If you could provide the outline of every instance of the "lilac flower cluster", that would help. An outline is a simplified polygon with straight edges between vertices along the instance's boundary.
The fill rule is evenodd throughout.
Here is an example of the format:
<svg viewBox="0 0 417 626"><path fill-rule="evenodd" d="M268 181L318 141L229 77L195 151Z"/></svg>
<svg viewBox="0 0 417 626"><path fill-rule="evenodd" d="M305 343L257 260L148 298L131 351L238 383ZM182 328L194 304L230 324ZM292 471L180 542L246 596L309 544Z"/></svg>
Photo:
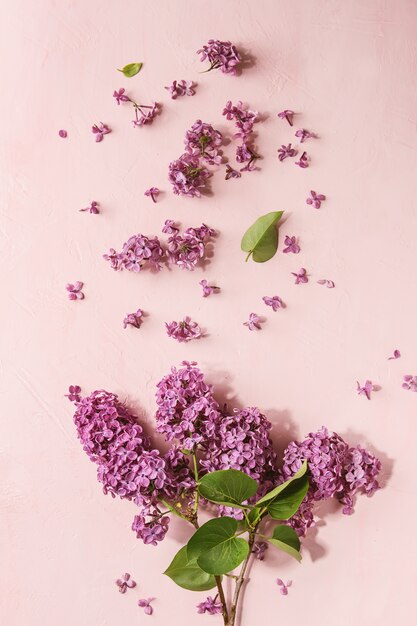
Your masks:
<svg viewBox="0 0 417 626"><path fill-rule="evenodd" d="M172 220L166 220L162 231L172 235L168 240L168 248L167 253L169 261L182 269L194 270L197 265L206 255L206 247L211 238L216 234L214 230L204 224L196 228L188 228L181 234L178 228Z"/></svg>
<svg viewBox="0 0 417 626"><path fill-rule="evenodd" d="M233 137L242 139L242 142L236 149L236 161L239 163L247 163L240 171L250 171L254 169L256 160L260 158L253 146L253 137L254 139L253 127L259 118L258 112L250 109L240 101L235 105L228 100L223 111L223 115L229 120L234 120L236 126L238 131Z"/></svg>
<svg viewBox="0 0 417 626"><path fill-rule="evenodd" d="M138 272L149 266L150 267L157 270L161 269L160 263L164 256L164 251L157 236L150 238L142 234L132 235L123 246L121 252L117 252L112 247L108 254L103 255L104 259L110 262L112 268L117 271L125 269L134 272Z"/></svg>
<svg viewBox="0 0 417 626"><path fill-rule="evenodd" d="M208 613L209 615L213 615L222 613L223 608L221 602L216 595L215 599L211 596L208 596L205 601L202 602L197 605L197 613L201 614Z"/></svg>
<svg viewBox="0 0 417 626"><path fill-rule="evenodd" d="M188 153L184 153L176 160L172 161L169 165L169 170L168 177L173 187L173 193L177 195L183 195L189 197L201 197L201 190L205 188L207 181L211 174L207 168L201 165L198 156L194 156Z"/></svg>
<svg viewBox="0 0 417 626"><path fill-rule="evenodd" d="M113 95L118 105L128 102L132 104L135 114L135 118L132 122L133 127L140 127L153 121L155 117L159 114L161 107L160 103L154 102L150 105L146 105L138 104L127 95L124 88L120 88L118 91L114 91Z"/></svg>
<svg viewBox="0 0 417 626"><path fill-rule="evenodd" d="M188 316L186 316L182 321L176 322L178 321L167 322L165 323L167 335L175 339L179 342L187 342L193 339L197 339L204 335L199 325Z"/></svg>
<svg viewBox="0 0 417 626"><path fill-rule="evenodd" d="M241 61L241 57L235 46L229 41L222 41L210 39L207 44L197 51L200 56L200 61L203 62L207 59L210 63L210 66L208 70L219 69L224 73L236 75L238 66Z"/></svg>
<svg viewBox="0 0 417 626"><path fill-rule="evenodd" d="M223 161L219 149L223 143L223 135L211 125L203 122L198 119L187 132L184 140L186 153L195 156L201 157L201 159L212 165L218 165Z"/></svg>
<svg viewBox="0 0 417 626"><path fill-rule="evenodd" d="M130 313L126 315L123 321L123 325L125 329L126 329L128 325L129 325L135 328L140 328L141 325L143 320L144 313L142 309L138 309L136 312Z"/></svg>
<svg viewBox="0 0 417 626"><path fill-rule="evenodd" d="M284 452L284 462L281 472L281 482L287 479L300 469L303 459L307 460L310 482L310 486L306 496L299 510L291 519L289 523L300 536L304 536L308 528L314 524L313 509L314 503L334 496L344 505L343 513L350 515L353 511L354 497L356 493L363 492L370 497L379 487L377 477L381 469L381 463L374 455L360 446L351 447L337 434L329 431L323 426L319 431L312 433L302 442L292 441Z"/></svg>

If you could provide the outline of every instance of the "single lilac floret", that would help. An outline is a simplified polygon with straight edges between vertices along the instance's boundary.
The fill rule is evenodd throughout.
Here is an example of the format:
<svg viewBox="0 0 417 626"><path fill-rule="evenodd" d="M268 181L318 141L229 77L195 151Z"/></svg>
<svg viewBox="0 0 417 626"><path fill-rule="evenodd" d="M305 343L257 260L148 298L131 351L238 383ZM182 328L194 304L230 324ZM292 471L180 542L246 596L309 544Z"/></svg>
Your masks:
<svg viewBox="0 0 417 626"><path fill-rule="evenodd" d="M296 138L300 138L300 143L303 143L306 139L311 138L317 138L317 135L305 129L298 129L295 134Z"/></svg>
<svg viewBox="0 0 417 626"><path fill-rule="evenodd" d="M73 284L69 283L66 285L66 289L68 292L68 298L71 300L81 300L85 298L84 294L82 290L84 283L80 281L77 281Z"/></svg>
<svg viewBox="0 0 417 626"><path fill-rule="evenodd" d="M277 114L280 119L285 119L291 127L292 125L293 127L293 118L295 114L294 111L290 110L283 110Z"/></svg>
<svg viewBox="0 0 417 626"><path fill-rule="evenodd" d="M297 244L297 240L296 236L290 236L286 235L285 238L284 243L286 247L283 250L284 253L293 253L297 254L299 253L301 249L298 243Z"/></svg>
<svg viewBox="0 0 417 626"><path fill-rule="evenodd" d="M262 299L264 303L268 306L272 307L273 311L275 312L281 308L285 307L284 306L282 299L278 296L268 297L270 296L264 296Z"/></svg>
<svg viewBox="0 0 417 626"><path fill-rule="evenodd" d="M277 585L280 587L280 593L285 596L288 595L288 589L292 584L292 580L286 582L288 583L285 584L282 579L278 578L276 580Z"/></svg>
<svg viewBox="0 0 417 626"><path fill-rule="evenodd" d="M168 177L173 187L173 193L177 195L183 195L189 197L201 197L201 190L205 189L207 184L207 180L211 175L207 168L200 164L199 157L185 152L180 158L170 163L169 168Z"/></svg>
<svg viewBox="0 0 417 626"><path fill-rule="evenodd" d="M250 331L256 330L260 330L261 328L261 319L257 314L252 312L253 313L250 313L248 321L247 321L242 324L248 327Z"/></svg>
<svg viewBox="0 0 417 626"><path fill-rule="evenodd" d="M300 268L300 270L296 273L292 272L292 275L295 276L295 284L306 283L308 282L308 278L307 271L305 268Z"/></svg>
<svg viewBox="0 0 417 626"><path fill-rule="evenodd" d="M397 359L401 357L401 354L399 350L397 349L395 349L392 356L391 356L387 359L390 360Z"/></svg>
<svg viewBox="0 0 417 626"><path fill-rule="evenodd" d="M125 573L122 577L121 579L118 579L114 582L117 586L120 593L124 594L128 588L132 588L136 587L136 583L131 577L129 573Z"/></svg>
<svg viewBox="0 0 417 626"><path fill-rule="evenodd" d="M319 209L321 206L321 202L325 201L326 200L326 196L322 194L317 194L314 190L310 190L310 197L306 199L306 203L315 207L313 208Z"/></svg>
<svg viewBox="0 0 417 626"><path fill-rule="evenodd" d="M281 162L287 158L289 157L293 157L297 155L297 149L293 148L291 143L287 144L289 145L282 144L280 148L278 150L278 158Z"/></svg>
<svg viewBox="0 0 417 626"><path fill-rule="evenodd" d="M111 130L107 125L100 122L98 125L94 124L91 129L96 138L96 142L100 142L103 140L104 136L112 132L111 131Z"/></svg>
<svg viewBox="0 0 417 626"><path fill-rule="evenodd" d="M297 160L295 163L297 165L301 168L305 168L309 167L309 158L307 152L304 151L301 156L298 162Z"/></svg>
<svg viewBox="0 0 417 626"><path fill-rule="evenodd" d="M160 193L160 191L159 189L155 187L151 187L144 192L144 195L148 197L151 197L154 203L158 202L157 201L157 199Z"/></svg>
<svg viewBox="0 0 417 626"><path fill-rule="evenodd" d="M217 599L217 595L215 598L208 596L206 600L202 602L197 605L197 613L202 614L207 613L213 615L222 613L223 608L222 607L222 603Z"/></svg>
<svg viewBox="0 0 417 626"><path fill-rule="evenodd" d="M153 613L153 608L150 603L154 601L156 599L152 597L151 598L143 599L139 599L138 602L138 606L144 609L144 613L147 615L152 615Z"/></svg>
<svg viewBox="0 0 417 626"><path fill-rule="evenodd" d="M374 389L374 387L372 381L368 380L366 380L364 385L362 387L358 381L357 382L357 391L358 395L365 395L365 397L369 400L371 400L371 393Z"/></svg>
<svg viewBox="0 0 417 626"><path fill-rule="evenodd" d="M128 325L139 329L141 326L143 320L144 312L140 309L139 308L136 312L127 314L124 319L123 321L123 325L125 329L126 329Z"/></svg>
<svg viewBox="0 0 417 626"><path fill-rule="evenodd" d="M202 288L203 292L203 297L205 298L219 291L219 289L217 286L213 286L209 285L208 284L207 280L203 279L199 283Z"/></svg>
<svg viewBox="0 0 417 626"><path fill-rule="evenodd" d="M88 207L81 209L80 208L80 212L88 212L91 214L99 214L100 212L99 207L99 203L95 201L92 201Z"/></svg>

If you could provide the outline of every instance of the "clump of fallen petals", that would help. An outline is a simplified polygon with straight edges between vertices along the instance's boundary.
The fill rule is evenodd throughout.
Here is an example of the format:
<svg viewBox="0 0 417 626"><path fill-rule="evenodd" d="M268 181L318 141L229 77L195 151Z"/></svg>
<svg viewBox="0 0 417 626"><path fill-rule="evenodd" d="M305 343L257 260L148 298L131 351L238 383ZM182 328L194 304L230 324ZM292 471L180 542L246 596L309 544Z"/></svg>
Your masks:
<svg viewBox="0 0 417 626"><path fill-rule="evenodd" d="M131 236L124 244L121 251L117 253L115 249L111 248L108 254L103 255L104 259L110 262L111 268L117 271L125 269L129 271L138 272L147 267L157 270L161 269L160 263L164 256L164 251L157 236L151 238L141 234Z"/></svg>
<svg viewBox="0 0 417 626"><path fill-rule="evenodd" d="M280 148L278 150L278 158L281 162L287 158L289 157L293 157L297 155L297 149L293 147L291 143L287 144L289 145L282 144Z"/></svg>
<svg viewBox="0 0 417 626"><path fill-rule="evenodd" d="M195 322L187 315L181 322L173 321L169 323L165 323L166 329L168 336L173 338L180 342L187 342L194 339L197 339L203 336L203 333L199 325Z"/></svg>
<svg viewBox="0 0 417 626"><path fill-rule="evenodd" d="M131 326L138 329L140 328L143 321L143 319L144 313L142 309L138 309L136 312L130 313L126 315L123 321L123 325L125 329L127 326Z"/></svg>
<svg viewBox="0 0 417 626"><path fill-rule="evenodd" d="M203 292L202 296L205 298L219 291L219 287L210 285L208 284L207 280L203 279L199 283L202 288Z"/></svg>

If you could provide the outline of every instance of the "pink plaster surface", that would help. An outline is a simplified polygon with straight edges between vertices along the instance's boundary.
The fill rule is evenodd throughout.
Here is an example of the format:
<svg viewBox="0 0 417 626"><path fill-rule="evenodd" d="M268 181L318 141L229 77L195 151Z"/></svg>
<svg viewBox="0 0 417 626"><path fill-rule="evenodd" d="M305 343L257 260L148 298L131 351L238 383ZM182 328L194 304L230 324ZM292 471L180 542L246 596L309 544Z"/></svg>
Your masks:
<svg viewBox="0 0 417 626"><path fill-rule="evenodd" d="M353 518L327 506L320 528L305 543L302 566L270 548L267 561L253 565L241 625L337 626L411 624L415 601L416 515L415 443L417 431L417 395L401 389L402 374L417 374L416 290L417 4L410 0L273 0L185 1L15 0L1 3L1 287L1 435L0 440L1 626L106 626L220 624L218 617L196 616L195 605L207 595L183 591L161 574L189 532L177 523L159 548L143 546L129 529L136 507L102 495L94 469L76 440L70 403L63 397L70 383L80 384L85 392L104 387L126 399L152 428L155 384L173 363L195 359L233 405L257 405L272 419L277 446L326 424L352 442L369 444L384 460L384 488L371 499L359 498ZM212 179L213 196L194 200L172 196L167 179L167 164L181 153L184 132L198 117L229 133L232 127L220 114L227 99L246 101L267 117L257 128L261 171L227 182L219 171ZM221 231L212 261L203 272L162 271L159 275L114 273L101 257L110 246L119 247L132 233L158 234L166 217L181 221L186 228L204 222ZM278 253L267 265L245 264L239 241L245 229L262 213L284 209L287 217L280 234L299 235L302 252L297 256ZM195 50L210 37L229 39L250 51L256 63L238 78L202 71ZM291 128L275 116L284 107L299 112L296 123L321 135L305 145L311 156L311 168L302 171L289 160L279 164L275 149L293 139ZM122 85L140 99L162 101L165 109L152 127L133 130L130 110L116 106L111 93ZM163 323L190 313L208 332L207 338L181 346L166 336ZM182 78L199 81L197 96L171 101L163 86ZM122 329L123 316L139 307L150 313L140 330ZM369 402L355 393L356 382L369 378L381 387ZM69 302L64 284L77 280L85 281L85 301ZM242 324L252 310L268 317L262 331L250 333ZM129 570L139 585L121 596L113 580ZM115 69L131 61L144 61L142 74L127 80ZM260 299L264 295L281 295L288 308L273 314ZM320 211L304 204L311 187L328 196ZM198 282L204 277L221 287L221 293L203 300ZM96 145L89 127L101 120L114 130ZM148 618L135 604L139 597L157 596L154 615ZM310 283L295 286L291 274L303 265L310 272ZM156 205L142 193L153 184L165 191ZM280 596L275 577L294 580L287 597ZM95 198L103 211L97 216L78 212ZM333 291L315 284L322 277L336 281ZM386 359L398 347L404 356L395 362ZM68 139L58 138L60 128L68 130Z"/></svg>

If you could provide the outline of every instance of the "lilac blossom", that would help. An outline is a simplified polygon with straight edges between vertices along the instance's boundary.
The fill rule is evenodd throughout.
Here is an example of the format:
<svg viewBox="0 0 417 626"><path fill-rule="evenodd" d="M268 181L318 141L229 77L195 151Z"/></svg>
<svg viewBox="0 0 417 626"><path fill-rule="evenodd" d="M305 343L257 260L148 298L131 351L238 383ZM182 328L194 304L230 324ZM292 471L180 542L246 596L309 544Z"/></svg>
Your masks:
<svg viewBox="0 0 417 626"><path fill-rule="evenodd" d="M209 286L207 280L203 279L199 283L202 288L203 292L203 297L205 298L220 290L219 289L219 288L215 286Z"/></svg>
<svg viewBox="0 0 417 626"><path fill-rule="evenodd" d="M222 607L222 603L218 600L218 596L214 597L208 596L205 601L198 604L197 607L197 613L202 614L207 613L213 615L222 613L223 608Z"/></svg>
<svg viewBox="0 0 417 626"><path fill-rule="evenodd" d="M139 127L152 122L155 117L159 114L161 107L160 103L154 102L150 105L139 104L127 95L124 88L119 88L121 89L113 91L113 95L118 105L129 102L133 106L135 114L135 119L131 121L134 127Z"/></svg>
<svg viewBox="0 0 417 626"><path fill-rule="evenodd" d="M241 177L241 173L233 168L228 164L226 164L226 169L225 180L228 180L232 178L239 178Z"/></svg>
<svg viewBox="0 0 417 626"><path fill-rule="evenodd" d="M138 602L138 606L144 609L144 613L147 615L152 615L153 613L153 608L150 603L154 601L156 599L151 597L152 598L143 599L139 599Z"/></svg>
<svg viewBox="0 0 417 626"><path fill-rule="evenodd" d="M252 312L253 313L250 313L248 321L247 321L242 324L248 327L250 331L256 330L260 330L261 328L261 319L257 314Z"/></svg>
<svg viewBox="0 0 417 626"><path fill-rule="evenodd" d="M266 305L272 307L273 311L275 312L284 306L282 299L278 296L274 296L270 297L265 295L262 299L265 304Z"/></svg>
<svg viewBox="0 0 417 626"><path fill-rule="evenodd" d="M201 190L205 188L207 184L207 180L210 176L210 173L206 167L200 164L199 157L186 153L176 160L170 163L168 177L173 187L173 193L176 195L183 195L189 197L201 197Z"/></svg>
<svg viewBox="0 0 417 626"><path fill-rule="evenodd" d="M129 96L125 93L125 89L123 88L119 88L121 89L113 91L113 96L116 100L117 104L119 105L123 102L129 102L130 100Z"/></svg>
<svg viewBox="0 0 417 626"><path fill-rule="evenodd" d="M170 521L168 516L162 516L157 508L144 507L143 512L140 514L135 516L132 525L132 530L136 533L136 537L141 540L146 545L153 545L155 546L164 539L168 530Z"/></svg>
<svg viewBox="0 0 417 626"><path fill-rule="evenodd" d="M91 214L99 214L100 212L99 207L99 203L95 201L92 201L88 207L81 209L80 208L80 212L88 212Z"/></svg>
<svg viewBox="0 0 417 626"><path fill-rule="evenodd" d="M166 219L168 220L165 220L164 225L162 229L163 234L164 233L173 235L179 232L179 228L176 226L174 221L170 219Z"/></svg>
<svg viewBox="0 0 417 626"><path fill-rule="evenodd" d="M310 190L310 197L306 199L306 203L315 207L313 208L319 209L321 206L321 202L325 201L326 200L326 196L322 194L317 194L314 190Z"/></svg>
<svg viewBox="0 0 417 626"><path fill-rule="evenodd" d="M67 138L68 134L66 130L62 129L60 129L58 135L59 133L59 137L63 138Z"/></svg>
<svg viewBox="0 0 417 626"><path fill-rule="evenodd" d="M176 99L177 97L186 95L191 96L195 95L195 91L196 83L192 81L188 81L182 80L178 81L174 80L170 86L166 86L165 88L170 94L172 99Z"/></svg>
<svg viewBox="0 0 417 626"><path fill-rule="evenodd" d="M282 144L280 148L278 150L278 158L281 162L287 158L289 157L293 157L297 155L297 149L292 147L291 143L287 144L289 145Z"/></svg>
<svg viewBox="0 0 417 626"><path fill-rule="evenodd" d="M299 166L301 168L308 168L309 166L309 158L307 152L304 151L301 156L299 160L294 163Z"/></svg>
<svg viewBox="0 0 417 626"><path fill-rule="evenodd" d="M68 298L71 300L81 300L85 298L84 294L82 290L84 283L80 281L76 281L74 284L70 283L69 282L66 286L66 290L68 291Z"/></svg>
<svg viewBox="0 0 417 626"><path fill-rule="evenodd" d="M116 270L121 270L125 269L129 271L138 272L149 266L155 270L161 269L160 263L164 256L164 251L157 236L150 238L141 234L131 236L123 245L121 252L116 252L112 247L108 254L103 255L104 259L110 262L112 269Z"/></svg>
<svg viewBox="0 0 417 626"><path fill-rule="evenodd" d="M165 323L166 329L168 336L173 338L180 342L185 342L202 337L203 335L202 331L198 324L192 320L188 315L183 320L179 322L173 321L169 323Z"/></svg>
<svg viewBox="0 0 417 626"><path fill-rule="evenodd" d="M392 356L391 356L387 359L390 360L397 359L401 357L401 354L399 350L397 349L395 349Z"/></svg>
<svg viewBox="0 0 417 626"><path fill-rule="evenodd" d="M285 596L288 595L288 589L292 584L292 580L286 582L288 583L285 584L282 579L278 578L276 580L277 585L280 587L280 593Z"/></svg>
<svg viewBox="0 0 417 626"><path fill-rule="evenodd" d="M406 390L409 390L413 392L417 392L417 376L409 375L405 375L403 378L402 388Z"/></svg>
<svg viewBox="0 0 417 626"><path fill-rule="evenodd" d="M252 552L257 560L264 560L265 556L265 552L267 551L268 547L268 546L267 542L263 541L256 541L254 545L253 546Z"/></svg>
<svg viewBox="0 0 417 626"><path fill-rule="evenodd" d="M286 247L283 250L284 253L292 253L297 254L301 251L299 244L298 245L296 236L290 236L286 235L285 238L284 243Z"/></svg>
<svg viewBox="0 0 417 626"><path fill-rule="evenodd" d="M186 153L196 157L199 157L203 160L212 165L219 165L222 161L220 149L223 142L223 135L211 125L203 122L198 119L187 132L184 140Z"/></svg>
<svg viewBox="0 0 417 626"><path fill-rule="evenodd" d="M335 286L335 284L333 280L325 279L321 279L317 281L318 284L326 286L328 288L334 288Z"/></svg>
<svg viewBox="0 0 417 626"><path fill-rule="evenodd" d="M292 125L293 127L293 118L295 114L294 111L290 110L283 110L277 114L280 119L285 119L291 127Z"/></svg>
<svg viewBox="0 0 417 626"><path fill-rule="evenodd" d="M240 172L248 171L252 171L256 169L255 164L258 159L261 158L249 145L249 144L245 142L236 148L236 161L240 163L248 162L244 167L240 169Z"/></svg>
<svg viewBox="0 0 417 626"><path fill-rule="evenodd" d="M253 171L256 160L260 158L253 146L253 136L254 138L253 128L254 124L259 120L259 115L257 111L250 110L242 101L238 101L235 106L231 101L227 101L222 114L229 120L234 120L238 132L233 137L242 139L242 142L236 149L236 162L248 164L239 171Z"/></svg>
<svg viewBox="0 0 417 626"><path fill-rule="evenodd" d="M155 187L151 187L144 192L144 195L148 197L151 197L154 203L158 202L157 201L157 199L160 193L160 191L159 189Z"/></svg>
<svg viewBox="0 0 417 626"><path fill-rule="evenodd" d="M292 272L292 275L295 276L295 284L306 283L308 282L307 270L304 268L300 268L300 270L296 273Z"/></svg>
<svg viewBox="0 0 417 626"><path fill-rule="evenodd" d="M193 270L200 261L205 257L207 244L215 234L214 230L204 224L197 228L188 228L181 234L172 221L168 219L169 225L165 221L165 228L173 231L168 241L168 250L167 252L169 261L182 269Z"/></svg>
<svg viewBox="0 0 417 626"><path fill-rule="evenodd" d="M77 385L70 385L69 388L69 393L65 395L71 402L79 402L81 398L80 394L81 392L81 387Z"/></svg>
<svg viewBox="0 0 417 626"><path fill-rule="evenodd" d="M235 46L229 41L222 41L210 39L207 44L197 51L200 56L200 61L203 62L208 59L210 66L207 72L218 68L224 73L236 75L238 66L241 61L241 57Z"/></svg>
<svg viewBox="0 0 417 626"><path fill-rule="evenodd" d="M371 393L374 389L372 381L368 380L366 380L364 385L362 387L358 381L357 382L357 391L358 395L365 395L368 400L372 399L371 398Z"/></svg>
<svg viewBox="0 0 417 626"><path fill-rule="evenodd" d="M99 124L94 124L91 129L96 138L96 142L101 142L106 134L107 134L111 133L111 130L107 125L100 122Z"/></svg>
<svg viewBox="0 0 417 626"><path fill-rule="evenodd" d="M311 138L316 138L317 136L316 134L309 131L305 129L298 129L295 134L296 138L300 138L300 143L303 143L306 139Z"/></svg>
<svg viewBox="0 0 417 626"><path fill-rule="evenodd" d="M122 578L116 580L115 583L117 586L120 593L124 594L128 588L132 588L136 587L136 583L132 578L131 580L131 576L129 573L125 573L122 577Z"/></svg>
<svg viewBox="0 0 417 626"><path fill-rule="evenodd" d="M142 319L144 315L144 312L140 309L139 308L136 312L127 314L124 319L123 321L123 325L125 329L126 329L128 325L129 325L135 328L140 328L141 325L143 320Z"/></svg>

